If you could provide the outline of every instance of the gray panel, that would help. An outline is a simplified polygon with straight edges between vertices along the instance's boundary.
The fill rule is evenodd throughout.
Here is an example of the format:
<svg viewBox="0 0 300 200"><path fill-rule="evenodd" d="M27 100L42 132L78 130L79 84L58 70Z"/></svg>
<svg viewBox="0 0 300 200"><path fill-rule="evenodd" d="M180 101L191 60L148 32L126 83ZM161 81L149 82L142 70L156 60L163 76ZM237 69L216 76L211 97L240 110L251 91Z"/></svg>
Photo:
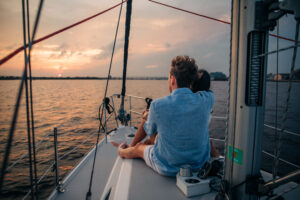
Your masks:
<svg viewBox="0 0 300 200"><path fill-rule="evenodd" d="M93 183L92 190L92 199L100 199L101 196L114 163L117 156L117 148L113 147L110 143L106 144L104 143L101 148L98 149L96 161L95 166ZM64 187L65 191L64 193L59 193L54 199L73 199L71 200L81 199L79 200L85 199L88 190L91 172L94 153L86 159L89 159L84 165L78 173L73 175L72 179L69 184Z"/></svg>
<svg viewBox="0 0 300 200"><path fill-rule="evenodd" d="M167 199L178 200L187 199L181 191L177 188L176 183L176 178L174 177L161 176L148 167L143 160L139 159L135 159L133 162L132 174L130 186L129 197L130 200L136 200L140 199L147 200L152 200ZM210 194L199 196L192 198L188 198L191 199L214 199L216 193L210 193Z"/></svg>

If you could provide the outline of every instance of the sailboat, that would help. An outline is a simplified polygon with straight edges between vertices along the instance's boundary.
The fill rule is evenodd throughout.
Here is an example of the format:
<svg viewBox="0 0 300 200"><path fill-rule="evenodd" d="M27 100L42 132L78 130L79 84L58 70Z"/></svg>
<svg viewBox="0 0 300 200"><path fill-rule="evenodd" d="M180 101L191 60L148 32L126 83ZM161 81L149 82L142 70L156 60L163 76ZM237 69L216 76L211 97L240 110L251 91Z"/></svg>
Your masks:
<svg viewBox="0 0 300 200"><path fill-rule="evenodd" d="M295 0L287 0L282 2L274 1L256 1L232 0L230 64L230 82L227 136L225 140L226 144L224 167L224 174L221 178L209 177L200 179L197 174L184 174L185 167L180 172L176 178L158 175L140 159L123 159L118 156L117 149L109 142L114 141L125 141L130 144L137 129L131 125L130 117L131 107L128 114L124 109L124 98L142 98L126 94L126 71L128 52L132 0L127 1L124 57L123 87L122 93L105 98L102 104L100 125L106 135L81 161L61 182L58 177L58 161L55 162L56 175L56 188L51 194L48 199L146 199L257 199L261 197L265 199L296 199L300 193L300 189L295 181L299 181L300 169L283 177L274 177L269 173L261 170L261 145L263 128L266 84L266 72L268 49L268 31L276 26L273 22L287 12L293 13L298 20L300 11L299 2ZM107 118L108 112L116 117L116 129L109 133L107 129ZM121 105L118 115L114 105L114 98L121 98ZM295 44L292 48L297 49L298 43L299 20L298 23ZM214 188L213 181L218 186Z"/></svg>

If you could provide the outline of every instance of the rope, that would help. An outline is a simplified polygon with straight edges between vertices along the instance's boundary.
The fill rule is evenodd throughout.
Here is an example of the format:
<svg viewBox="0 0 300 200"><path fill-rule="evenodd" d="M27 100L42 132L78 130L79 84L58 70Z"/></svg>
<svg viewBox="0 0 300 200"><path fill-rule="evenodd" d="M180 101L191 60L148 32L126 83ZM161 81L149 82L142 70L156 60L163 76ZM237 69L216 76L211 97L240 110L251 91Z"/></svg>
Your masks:
<svg viewBox="0 0 300 200"><path fill-rule="evenodd" d="M5 177L6 169L8 163L11 146L13 139L15 129L18 115L20 104L21 96L22 98L23 88L27 72L27 70L25 66L22 77L22 80L20 84L17 96L17 99L14 112L12 121L8 137L5 152L4 158L2 164L0 182L0 194L2 193L2 189L3 183ZM40 2L34 27L31 41L34 41L34 39L38 25L41 11L43 3L43 0L40 0Z"/></svg>
<svg viewBox="0 0 300 200"><path fill-rule="evenodd" d="M222 23L230 25L230 22L229 22L215 18L200 14L190 11L186 10L176 7L170 5L155 1L151 0L149 0L150 2L158 4L164 6L174 9L188 13L194 15L198 16L212 20Z"/></svg>
<svg viewBox="0 0 300 200"><path fill-rule="evenodd" d="M99 107L99 126L96 144L95 149L94 157L93 162L90 179L89 187L88 191L86 195L86 199L90 199L92 194L91 190L92 186L93 177L96 158L98 147L99 137L100 139L101 126L104 130L104 127L102 123L103 111L105 109L107 109L106 102L106 98L108 86L109 83L111 70L113 59L115 48L118 32L119 26L122 10L123 4L123 0L121 0L120 6L121 5L118 18L118 21L115 34L111 57L110 62L108 74L107 79L104 96L103 102ZM105 113L105 134L107 130L106 123L106 111ZM102 105L102 111L100 115L100 113L101 107Z"/></svg>
<svg viewBox="0 0 300 200"><path fill-rule="evenodd" d="M82 20L71 25L54 32L36 40L32 40L32 45L36 44L42 41L52 37L60 33L72 28L76 26L92 19L109 11L117 7L122 4L122 3L120 3L98 13ZM23 50L25 48L22 46L20 47L0 60L0 65L4 64L5 62L9 60ZM28 46L30 45L26 45L26 49ZM128 0L125 0L123 3L125 2Z"/></svg>
<svg viewBox="0 0 300 200"><path fill-rule="evenodd" d="M149 0L150 2L158 4L164 6L174 9L188 13L194 15L198 16L212 20L216 21L221 23L230 25L230 22L229 22L215 18L200 14L190 11L176 7L166 4L158 2L153 0ZM285 37L273 34L269 34L270 36L278 38L289 41L294 42L295 42L295 40Z"/></svg>
<svg viewBox="0 0 300 200"><path fill-rule="evenodd" d="M113 45L111 58L110 61L109 69L107 79L105 91L104 98L106 98L108 86L110 78L111 69L114 55L115 48L117 36L118 36L118 32L120 20L121 15L122 11L123 4L123 0L122 0L120 9L118 19L118 21L115 34L114 41Z"/></svg>
<svg viewBox="0 0 300 200"><path fill-rule="evenodd" d="M290 100L291 86L292 88L291 83L294 73L293 73L295 66L296 57L297 53L297 45L294 49L291 67L289 80L288 83L288 91L285 108L285 111L283 115L282 121L281 130L279 133L278 138L276 138L276 146L277 148L275 150L275 161L273 164L274 171L273 176L277 176L278 169L278 161L280 156L281 150L281 143L282 133L284 132L286 124L288 108L289 100ZM296 25L295 42L295 46L298 42L299 30L299 21L297 21Z"/></svg>
<svg viewBox="0 0 300 200"><path fill-rule="evenodd" d="M89 187L88 191L86 195L86 199L89 200L87 199L91 199L91 195L92 195L91 191L92 183L93 179L94 169L96 158L96 156L98 148L98 144L100 136L100 128L97 135L97 140L95 146L95 150L93 162L91 173ZM102 107L102 111L103 113L104 106Z"/></svg>

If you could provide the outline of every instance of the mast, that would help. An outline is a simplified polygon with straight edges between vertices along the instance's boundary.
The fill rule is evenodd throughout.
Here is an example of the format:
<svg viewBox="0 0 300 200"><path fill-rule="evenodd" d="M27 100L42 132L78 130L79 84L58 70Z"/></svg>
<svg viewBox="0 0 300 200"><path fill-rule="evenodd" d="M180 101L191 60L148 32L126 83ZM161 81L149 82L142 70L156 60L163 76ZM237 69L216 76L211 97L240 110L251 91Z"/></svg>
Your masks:
<svg viewBox="0 0 300 200"><path fill-rule="evenodd" d="M232 14L230 70L230 98L229 105L228 138L226 146L225 177L225 189L230 198L247 200L250 199L258 199L259 195L266 195L270 190L269 184L274 188L279 186L275 183L278 181L282 184L288 182L277 179L265 184L260 175L261 163L261 149L264 121L265 98L267 65L268 43L268 31L273 30L276 25L276 21L285 14L289 13L293 14L297 22L294 50L294 61L295 59L298 41L298 33L300 17L300 2L297 0L286 0L282 1L274 0L233 0L232 5ZM289 181L300 176L299 170L281 178Z"/></svg>
<svg viewBox="0 0 300 200"><path fill-rule="evenodd" d="M226 146L227 154L225 173L225 181L228 183L229 193L232 199L257 199L259 196L251 195L246 193L246 181L247 177L254 177L260 175L261 157L261 143L263 131L265 99L267 57L254 58L257 56L266 52L268 48L268 32L264 23L267 18L267 12L263 1L259 1L233 0L232 5L232 30L231 37L232 41L231 46L231 65L229 114L228 131L228 142Z"/></svg>
<svg viewBox="0 0 300 200"><path fill-rule="evenodd" d="M128 53L129 44L130 28L131 19L132 5L132 0L128 0L127 3L125 27L125 37L124 48L123 67L123 73L122 84L121 99L121 103L119 111L119 115L118 117L122 124L128 125L127 124L128 118L129 118L124 109L124 102L126 91L126 82L127 74L126 76L127 71Z"/></svg>

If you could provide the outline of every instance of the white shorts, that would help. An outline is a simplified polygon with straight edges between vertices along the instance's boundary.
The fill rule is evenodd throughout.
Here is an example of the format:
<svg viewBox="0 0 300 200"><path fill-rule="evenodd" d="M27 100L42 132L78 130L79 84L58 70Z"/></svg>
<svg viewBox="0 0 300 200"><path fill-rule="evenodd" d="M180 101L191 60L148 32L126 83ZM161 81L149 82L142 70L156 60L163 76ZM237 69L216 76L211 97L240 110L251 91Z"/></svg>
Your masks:
<svg viewBox="0 0 300 200"><path fill-rule="evenodd" d="M160 174L162 174L161 171L160 171L155 163L152 158L153 145L148 145L144 150L144 159L146 164L155 171Z"/></svg>

